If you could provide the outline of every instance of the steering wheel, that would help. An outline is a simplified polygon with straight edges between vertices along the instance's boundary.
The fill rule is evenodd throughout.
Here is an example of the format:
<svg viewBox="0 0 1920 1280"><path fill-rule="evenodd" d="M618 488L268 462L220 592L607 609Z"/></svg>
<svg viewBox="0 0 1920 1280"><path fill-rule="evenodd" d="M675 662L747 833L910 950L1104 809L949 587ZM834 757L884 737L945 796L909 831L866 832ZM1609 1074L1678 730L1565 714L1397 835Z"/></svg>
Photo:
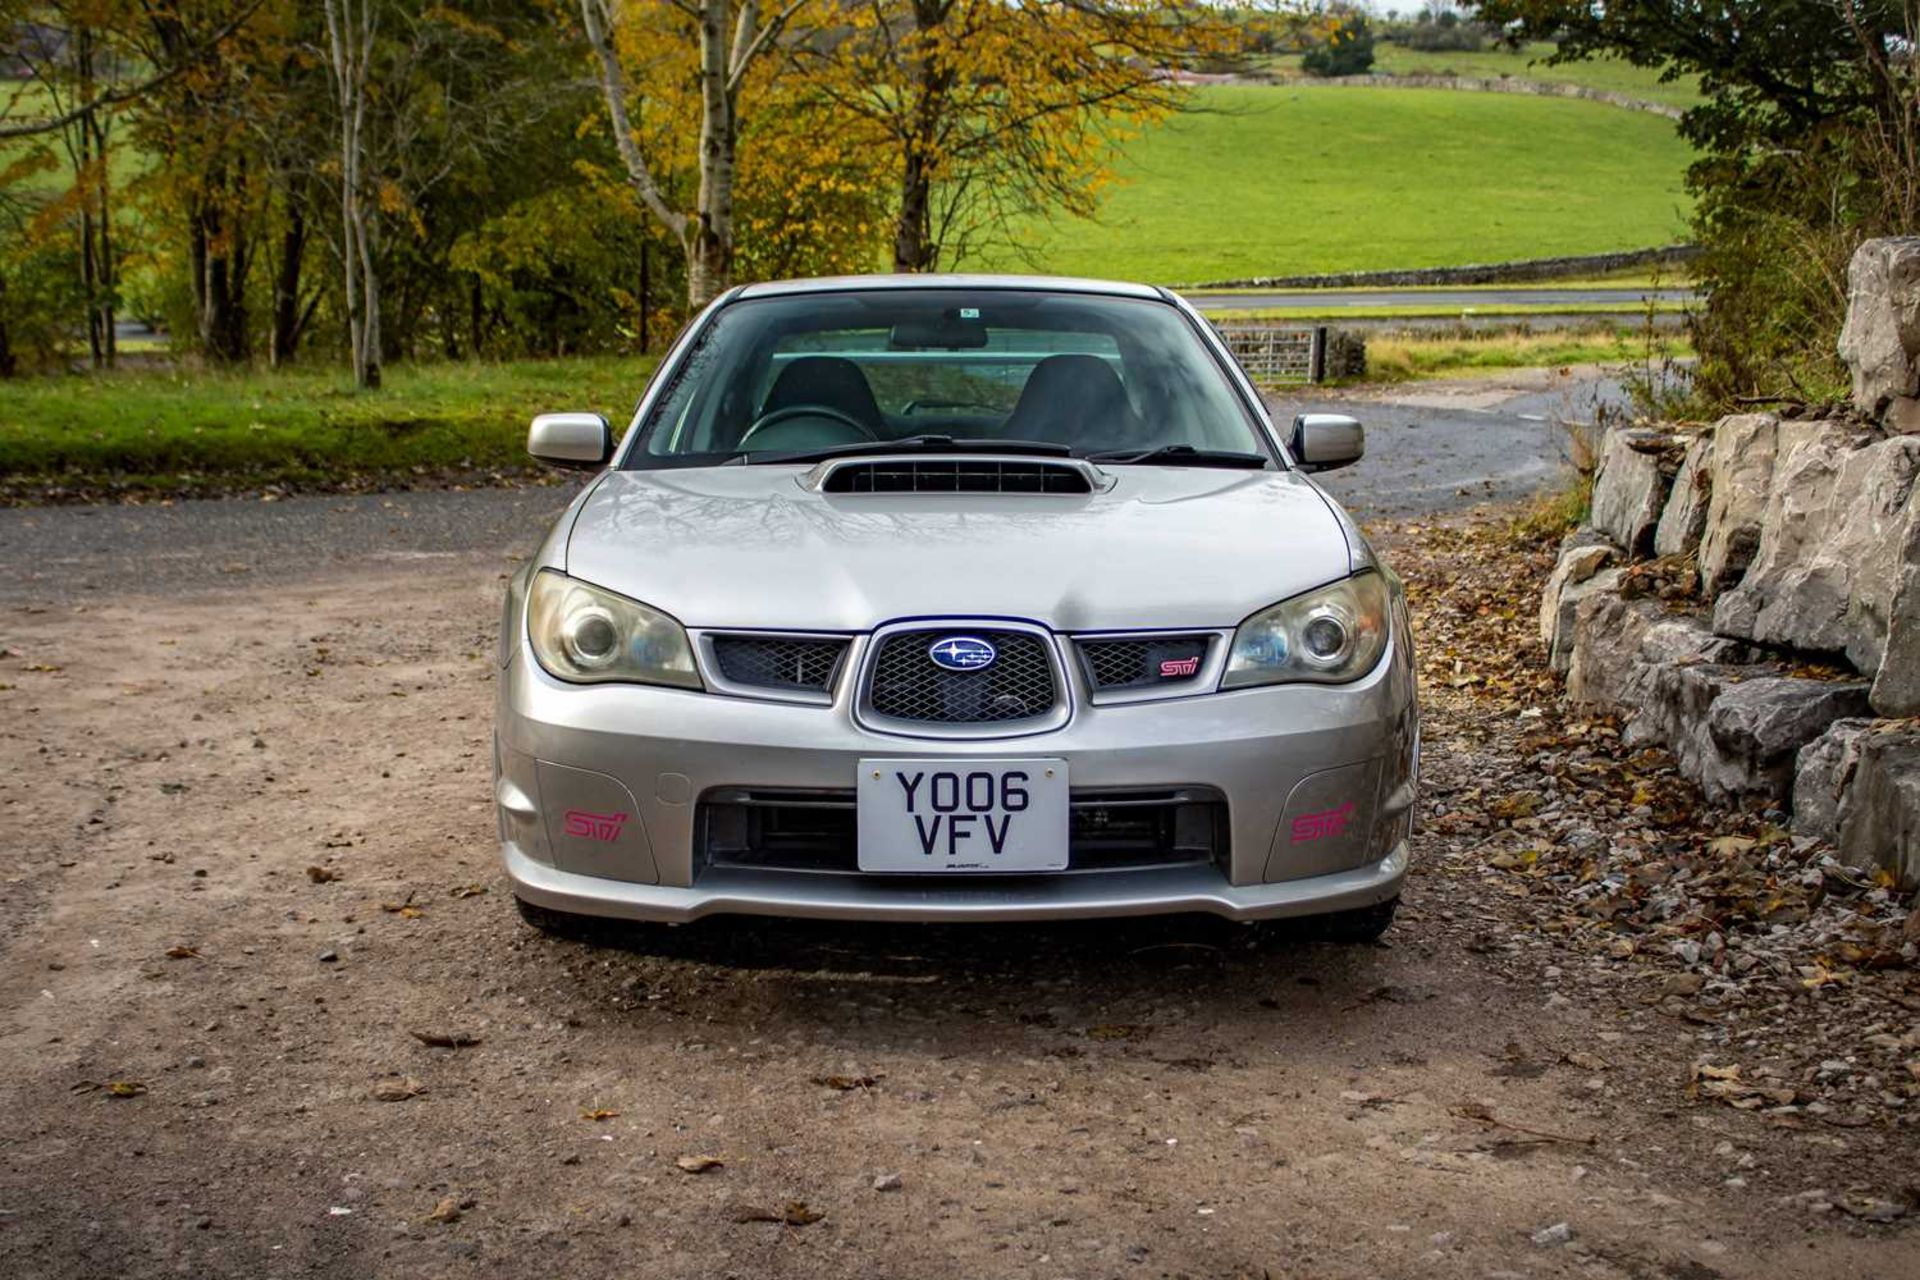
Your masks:
<svg viewBox="0 0 1920 1280"><path fill-rule="evenodd" d="M878 438L871 429L850 415L832 407L821 405L795 405L773 411L756 420L741 437L738 448L765 451L830 447L839 445L877 442Z"/></svg>

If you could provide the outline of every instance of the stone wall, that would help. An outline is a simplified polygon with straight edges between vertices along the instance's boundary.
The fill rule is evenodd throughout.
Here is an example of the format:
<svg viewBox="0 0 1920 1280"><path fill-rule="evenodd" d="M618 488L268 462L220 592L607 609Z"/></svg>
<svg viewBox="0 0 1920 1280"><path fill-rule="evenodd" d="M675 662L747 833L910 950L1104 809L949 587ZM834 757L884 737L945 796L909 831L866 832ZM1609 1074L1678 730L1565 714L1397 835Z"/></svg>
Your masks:
<svg viewBox="0 0 1920 1280"><path fill-rule="evenodd" d="M1329 289L1469 285L1561 280L1585 274L1600 275L1635 268L1680 268L1696 260L1701 251L1693 245L1673 245L1574 257L1556 257L1445 267L1414 268L1305 275L1280 275L1222 280L1175 286L1184 291L1233 288Z"/></svg>
<svg viewBox="0 0 1920 1280"><path fill-rule="evenodd" d="M1746 413L1697 429L1615 429L1603 440L1589 526L1568 537L1541 604L1541 635L1572 699L1620 713L1629 740L1661 742L1714 802L1774 804L1789 809L1796 833L1833 842L1851 863L1884 865L1909 889L1920 888L1920 240L1868 242L1853 261L1850 312L1841 351L1854 369L1855 403L1844 413L1822 417Z"/></svg>
<svg viewBox="0 0 1920 1280"><path fill-rule="evenodd" d="M1293 86L1368 88L1418 88L1465 92L1498 93L1592 101L1678 120L1684 115L1684 108L1614 91L1560 82L1541 81L1505 76L1495 78L1424 74L1367 74L1338 77L1317 77L1303 74L1272 77L1275 81Z"/></svg>

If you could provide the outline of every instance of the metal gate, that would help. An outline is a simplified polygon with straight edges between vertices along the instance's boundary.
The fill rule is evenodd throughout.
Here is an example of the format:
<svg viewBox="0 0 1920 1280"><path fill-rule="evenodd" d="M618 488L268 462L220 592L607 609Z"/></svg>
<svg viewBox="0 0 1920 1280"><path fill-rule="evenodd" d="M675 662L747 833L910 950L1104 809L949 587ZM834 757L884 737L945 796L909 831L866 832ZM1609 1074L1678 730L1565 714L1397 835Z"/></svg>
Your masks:
<svg viewBox="0 0 1920 1280"><path fill-rule="evenodd" d="M1327 327L1286 327L1244 324L1226 324L1214 326L1249 377L1261 384L1304 384L1322 382L1326 375Z"/></svg>

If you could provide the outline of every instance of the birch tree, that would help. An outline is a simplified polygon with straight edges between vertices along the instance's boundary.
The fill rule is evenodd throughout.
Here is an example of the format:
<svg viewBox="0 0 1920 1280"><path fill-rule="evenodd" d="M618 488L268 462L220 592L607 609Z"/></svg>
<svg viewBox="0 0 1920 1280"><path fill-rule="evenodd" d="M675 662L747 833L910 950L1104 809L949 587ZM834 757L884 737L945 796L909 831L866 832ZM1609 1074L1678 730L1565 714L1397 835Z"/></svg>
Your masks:
<svg viewBox="0 0 1920 1280"><path fill-rule="evenodd" d="M583 25L593 50L606 109L629 184L645 208L679 243L686 258L689 308L697 309L732 285L734 252L734 201L739 133L738 109L741 89L754 63L771 48L792 19L810 0L790 0L766 18L757 0L668 0L691 21L697 43L701 108L697 196L692 210L679 209L668 199L641 145L628 110L630 87L615 39L622 17L621 0L580 0Z"/></svg>
<svg viewBox="0 0 1920 1280"><path fill-rule="evenodd" d="M330 69L340 117L341 254L351 357L356 385L369 389L380 387L381 377L380 281L377 266L378 205L367 198L364 174L366 151L365 135L369 90L369 72L378 26L374 0L325 0Z"/></svg>

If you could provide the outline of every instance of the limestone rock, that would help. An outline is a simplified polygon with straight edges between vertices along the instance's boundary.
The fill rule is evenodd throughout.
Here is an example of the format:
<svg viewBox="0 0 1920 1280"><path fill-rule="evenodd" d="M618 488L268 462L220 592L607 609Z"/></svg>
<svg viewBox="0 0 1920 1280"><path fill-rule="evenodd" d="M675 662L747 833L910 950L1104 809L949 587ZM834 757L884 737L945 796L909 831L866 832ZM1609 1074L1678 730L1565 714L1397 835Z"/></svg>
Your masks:
<svg viewBox="0 0 1920 1280"><path fill-rule="evenodd" d="M1783 447L1774 482L1760 552L1737 589L1720 599L1714 614L1717 631L1780 647L1845 654L1857 669L1869 674L1878 670L1901 580L1911 501L1920 471L1920 437L1899 437L1862 447L1860 434L1839 424L1817 424L1790 447ZM1799 425L1781 427L1782 446Z"/></svg>
<svg viewBox="0 0 1920 1280"><path fill-rule="evenodd" d="M1689 445L1656 528L1653 547L1655 555L1660 557L1689 554L1698 547L1706 524L1710 486L1709 461L1713 446L1712 434L1702 434Z"/></svg>
<svg viewBox="0 0 1920 1280"><path fill-rule="evenodd" d="M1900 549L1896 585L1892 595L1884 650L1873 688L1873 707L1880 715L1897 717L1920 716L1920 489L1910 498L1906 536Z"/></svg>
<svg viewBox="0 0 1920 1280"><path fill-rule="evenodd" d="M1873 732L1860 740L1849 785L1844 789L1839 806L1837 847L1844 861L1860 865L1877 864L1889 869L1905 892L1920 888L1920 731Z"/></svg>
<svg viewBox="0 0 1920 1280"><path fill-rule="evenodd" d="M1796 755L1804 745L1818 738L1836 721L1868 715L1868 685L1864 682L1829 682L1782 676L1741 680L1723 687L1708 708L1704 723L1706 741L1700 742L1699 762L1693 772L1711 800L1746 793L1761 793L1785 798L1794 786Z"/></svg>
<svg viewBox="0 0 1920 1280"><path fill-rule="evenodd" d="M1920 396L1920 372L1914 359L1920 352L1920 238L1904 237L1865 241L1850 263L1848 312L1838 349L1852 371L1854 403L1863 411L1878 418L1896 398Z"/></svg>
<svg viewBox="0 0 1920 1280"><path fill-rule="evenodd" d="M1640 429L1618 429L1607 432L1593 492L1590 522L1594 528L1625 549L1630 558L1641 558L1652 552L1654 533L1664 507L1675 464L1667 461L1674 449L1673 438L1662 433Z"/></svg>
<svg viewBox="0 0 1920 1280"><path fill-rule="evenodd" d="M1825 732L1802 747L1797 756L1792 793L1792 831L1834 843L1838 837L1838 816L1841 799L1851 782L1858 759L1860 743L1876 723L1866 719L1840 719L1829 726Z"/></svg>
<svg viewBox="0 0 1920 1280"><path fill-rule="evenodd" d="M1630 732L1633 718L1657 708L1668 692L1657 689L1659 669L1705 665L1737 665L1747 661L1751 650L1741 642L1714 635L1698 618L1670 613L1660 604L1650 599L1625 600L1613 593L1601 593L1576 601L1567 673L1567 696L1577 704L1610 707L1628 715ZM1662 732L1641 735L1665 738Z"/></svg>
<svg viewBox="0 0 1920 1280"><path fill-rule="evenodd" d="M1580 530L1563 541L1559 559L1543 591L1539 622L1542 642L1547 646L1554 671L1564 671L1570 650L1575 607L1579 600L1600 590L1609 589L1619 576L1617 572L1603 576L1600 571L1618 555L1618 550L1602 536L1590 530Z"/></svg>
<svg viewBox="0 0 1920 1280"><path fill-rule="evenodd" d="M1920 433L1920 398L1900 396L1893 399L1880 420L1885 430L1895 434L1911 434Z"/></svg>
<svg viewBox="0 0 1920 1280"><path fill-rule="evenodd" d="M1776 460L1779 420L1768 414L1748 414L1724 418L1714 427L1705 460L1709 497L1699 553L1702 592L1710 600L1738 582L1758 548Z"/></svg>

